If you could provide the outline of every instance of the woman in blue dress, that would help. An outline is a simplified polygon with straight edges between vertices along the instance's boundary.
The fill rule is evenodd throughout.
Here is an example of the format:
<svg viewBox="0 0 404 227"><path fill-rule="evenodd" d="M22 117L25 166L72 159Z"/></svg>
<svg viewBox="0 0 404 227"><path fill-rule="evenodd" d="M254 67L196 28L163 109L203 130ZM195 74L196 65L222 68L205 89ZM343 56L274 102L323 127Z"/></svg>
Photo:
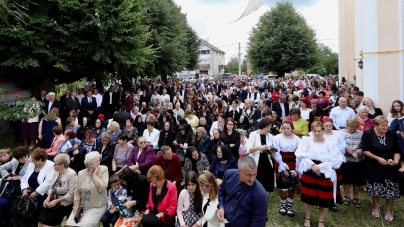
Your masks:
<svg viewBox="0 0 404 227"><path fill-rule="evenodd" d="M53 129L53 127L58 125L62 127L61 120L59 117L59 110L56 108L52 108L50 112L41 119L39 126L38 133L38 138L43 141L42 142L41 147L44 148L50 148L54 138Z"/></svg>

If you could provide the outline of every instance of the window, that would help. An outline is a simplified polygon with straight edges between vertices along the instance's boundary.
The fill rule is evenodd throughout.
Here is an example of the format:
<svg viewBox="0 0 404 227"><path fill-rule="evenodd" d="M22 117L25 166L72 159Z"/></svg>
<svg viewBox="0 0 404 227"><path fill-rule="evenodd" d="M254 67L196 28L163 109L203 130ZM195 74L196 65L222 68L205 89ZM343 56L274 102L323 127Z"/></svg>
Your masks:
<svg viewBox="0 0 404 227"><path fill-rule="evenodd" d="M205 55L210 54L210 50L200 50L200 54L203 55Z"/></svg>

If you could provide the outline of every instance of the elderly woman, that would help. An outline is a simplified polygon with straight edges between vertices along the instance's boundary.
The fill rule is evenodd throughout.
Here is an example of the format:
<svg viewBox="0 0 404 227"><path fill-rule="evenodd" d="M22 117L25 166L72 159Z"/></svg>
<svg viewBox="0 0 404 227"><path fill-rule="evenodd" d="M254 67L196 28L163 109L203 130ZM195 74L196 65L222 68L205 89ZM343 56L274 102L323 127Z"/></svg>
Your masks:
<svg viewBox="0 0 404 227"><path fill-rule="evenodd" d="M130 118L126 119L126 124L122 131L122 133L126 134L128 137L128 142L132 144L133 145L137 144L138 137L138 133L137 128L133 126L133 122L134 122L133 118Z"/></svg>
<svg viewBox="0 0 404 227"><path fill-rule="evenodd" d="M81 126L77 123L76 122L74 117L69 116L66 121L67 125L66 124L65 130L71 130L75 132L76 134L77 132L80 127Z"/></svg>
<svg viewBox="0 0 404 227"><path fill-rule="evenodd" d="M185 157L185 151L188 147L189 146L194 146L196 143L195 135L192 131L191 126L187 124L184 124L179 127L179 131L177 134L176 138L173 142L173 145L176 146L177 150L175 151L182 163L184 163Z"/></svg>
<svg viewBox="0 0 404 227"><path fill-rule="evenodd" d="M47 193L54 175L55 174L54 165L52 161L47 160L47 155L45 149L36 148L31 155L32 162L28 164L26 171L24 175L21 180L21 185L22 195L28 197L37 199L38 204L43 204L47 196L46 192ZM38 205L35 211L30 218L22 219L16 216L14 220L17 226L30 226L37 225L38 219L44 208L43 206Z"/></svg>
<svg viewBox="0 0 404 227"><path fill-rule="evenodd" d="M80 147L84 148L87 154L88 153L92 151L96 150L96 145L97 147L96 140L93 133L91 129L88 129L85 134L85 139L81 141Z"/></svg>
<svg viewBox="0 0 404 227"><path fill-rule="evenodd" d="M373 124L373 120L367 116L369 116L369 108L366 106L361 106L357 108L357 116L355 119L359 122L358 129L359 131L363 132L368 129L372 129L374 127Z"/></svg>
<svg viewBox="0 0 404 227"><path fill-rule="evenodd" d="M319 206L319 226L324 226L324 219L327 212L327 209L335 206L336 197L337 177L335 170L340 167L344 159L335 141L324 137L324 125L320 122L317 121L312 124L313 137L305 137L301 140L295 153L296 157L296 169L300 176L300 180L302 185L301 200L305 205L305 219L304 226L310 226L310 222L313 206Z"/></svg>
<svg viewBox="0 0 404 227"><path fill-rule="evenodd" d="M383 114L382 110L380 108L376 108L372 99L368 97L367 97L363 99L363 105L367 106L369 109L368 117L372 119L373 119L378 116Z"/></svg>
<svg viewBox="0 0 404 227"><path fill-rule="evenodd" d="M145 214L153 214L157 216L160 220L160 227L173 227L175 224L175 218L177 203L177 190L175 185L171 182L165 179L165 174L162 168L157 165L153 165L149 170L147 174L147 178L150 183L149 192L149 197L146 205L146 209Z"/></svg>
<svg viewBox="0 0 404 227"><path fill-rule="evenodd" d="M225 116L223 115L219 115L217 119L218 120L214 122L213 121L212 126L210 130L210 133L209 133L212 139L214 137L213 134L213 130L216 129L221 133L223 131L225 123Z"/></svg>
<svg viewBox="0 0 404 227"><path fill-rule="evenodd" d="M53 128L54 138L50 148L45 150L47 151L48 159L52 161L58 152L59 147L63 144L65 140L65 136L63 134L63 130L61 126L56 126Z"/></svg>
<svg viewBox="0 0 404 227"><path fill-rule="evenodd" d="M111 124L108 129L111 131L109 131L110 137L110 139L113 144L117 144L118 142L118 138L119 136L122 132L120 128L119 123L115 121L112 121Z"/></svg>
<svg viewBox="0 0 404 227"><path fill-rule="evenodd" d="M199 151L204 154L207 155L211 142L210 136L208 134L207 136L207 131L202 127L198 127L197 129L196 146Z"/></svg>
<svg viewBox="0 0 404 227"><path fill-rule="evenodd" d="M361 144L361 139L364 133L358 130L359 122L354 119L347 119L347 129L343 130L344 134L344 139L346 144L345 153L346 162L341 165L342 179L343 186L344 192L344 205L350 205L351 198L350 197L350 189L351 183L353 186L353 203L356 208L360 208L361 206L359 202L359 191L361 186L365 185L365 170L364 157L362 153Z"/></svg>
<svg viewBox="0 0 404 227"><path fill-rule="evenodd" d="M213 139L211 140L211 144L209 149L207 155L206 155L209 161L209 163L212 163L213 159L213 158L217 156L217 148L221 145L222 145L220 137L220 133L219 132L217 129L214 129L213 132Z"/></svg>
<svg viewBox="0 0 404 227"><path fill-rule="evenodd" d="M296 135L300 137L305 136L307 136L309 132L307 120L301 117L301 114L300 109L296 108L292 108L289 113L291 119L293 124L294 129L293 132ZM281 130L282 132L282 127Z"/></svg>
<svg viewBox="0 0 404 227"><path fill-rule="evenodd" d="M78 130L76 134L78 139L83 140L85 137L86 131L87 133L88 129L91 129L92 127L92 122L90 118L83 117L82 124Z"/></svg>
<svg viewBox="0 0 404 227"><path fill-rule="evenodd" d="M148 127L144 130L143 135L146 139L147 143L147 145L152 146L155 151L155 153L157 153L159 149L158 144L160 133L160 131L155 128L154 127L155 122L151 120L148 120L146 123L146 127Z"/></svg>
<svg viewBox="0 0 404 227"><path fill-rule="evenodd" d="M140 137L139 138L138 145L133 148L129 157L127 160L127 166L131 169L135 171L138 170L142 175L146 175L148 171L153 164L154 163L155 155L154 149L146 144L146 138L142 136Z"/></svg>
<svg viewBox="0 0 404 227"><path fill-rule="evenodd" d="M98 118L97 118L95 122L95 125L93 129L92 128L95 137L96 139L97 144L101 142L101 134L107 131L106 128L103 127L102 123L103 123L102 119Z"/></svg>
<svg viewBox="0 0 404 227"><path fill-rule="evenodd" d="M247 135L247 131L245 130L240 129L236 129L240 134L240 142L239 153L240 157L248 155L246 149L246 145L248 140Z"/></svg>
<svg viewBox="0 0 404 227"><path fill-rule="evenodd" d="M100 165L107 166L108 168L108 170L112 170L112 161L116 145L112 144L111 140L110 142L110 137L108 133L107 132L103 132L100 137L101 137L101 142L97 144L97 146L96 150L100 153L101 157L100 161Z"/></svg>
<svg viewBox="0 0 404 227"><path fill-rule="evenodd" d="M13 153L13 159L9 162L0 166L0 171L2 179L18 181L24 176L28 165L31 161L27 148L20 146L15 149ZM0 226L11 226L11 215L10 213L12 205L16 197L0 197ZM18 190L19 193L19 189Z"/></svg>
<svg viewBox="0 0 404 227"><path fill-rule="evenodd" d="M234 158L231 151L228 147L224 145L220 145L217 149L217 156L215 157L214 158L209 171L214 175L217 180L218 184L220 185L225 172L229 169L237 169L237 162L236 158Z"/></svg>
<svg viewBox="0 0 404 227"><path fill-rule="evenodd" d="M54 159L54 170L56 171L51 182L51 185L48 191L48 195L43 204L44 209L38 219L38 226L55 226L61 224L65 216L68 216L71 212L73 207L73 203L74 193L77 183L77 173L72 169L68 167L70 163L70 159L69 155L65 154L58 154Z"/></svg>
<svg viewBox="0 0 404 227"><path fill-rule="evenodd" d="M211 125L208 125L207 121L205 117L200 117L200 119L198 127L203 127L207 132L210 131Z"/></svg>
<svg viewBox="0 0 404 227"><path fill-rule="evenodd" d="M388 130L388 122L386 118L382 116L378 116L373 120L374 124L374 129L366 130L363 134L361 142L362 146L362 153L366 156L365 160L366 172L366 192L372 196L373 203L372 212L372 216L377 218L380 217L380 213L379 198L386 199L385 221L393 221L393 213L392 209L394 200L400 198L398 178L398 171L401 157L398 139L394 132ZM401 161L401 168L403 167L403 163Z"/></svg>
<svg viewBox="0 0 404 227"><path fill-rule="evenodd" d="M96 227L106 211L107 211L107 197L108 175L108 167L100 165L100 154L96 151L86 154L84 162L86 168L82 170L78 173L78 181L74 193L74 203L73 210L66 222L66 226L73 226ZM78 223L74 222L74 217L81 208L83 212Z"/></svg>
<svg viewBox="0 0 404 227"><path fill-rule="evenodd" d="M131 154L134 147L133 145L128 142L128 138L126 134L121 134L118 139L118 143L115 147L115 149L112 161L112 173L116 173L123 168L126 164L128 159Z"/></svg>
<svg viewBox="0 0 404 227"><path fill-rule="evenodd" d="M163 145L167 145L171 146L172 144L175 139L176 135L174 128L174 126L169 122L165 122L164 124L164 128L160 133L159 137L158 146L159 147L161 148Z"/></svg>
<svg viewBox="0 0 404 227"><path fill-rule="evenodd" d="M206 155L197 150L197 148L193 146L189 146L186 151L185 160L184 164L183 177L185 177L187 172L192 171L196 172L199 176L204 170L209 170L210 166L207 158Z"/></svg>

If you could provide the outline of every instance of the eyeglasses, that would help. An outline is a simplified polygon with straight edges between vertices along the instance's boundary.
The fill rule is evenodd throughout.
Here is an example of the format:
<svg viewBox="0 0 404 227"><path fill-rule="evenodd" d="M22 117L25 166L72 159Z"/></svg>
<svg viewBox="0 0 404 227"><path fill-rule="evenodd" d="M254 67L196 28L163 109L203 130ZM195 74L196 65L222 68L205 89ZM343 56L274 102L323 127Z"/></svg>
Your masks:
<svg viewBox="0 0 404 227"><path fill-rule="evenodd" d="M55 167L57 165L64 165L59 163L54 162Z"/></svg>
<svg viewBox="0 0 404 227"><path fill-rule="evenodd" d="M146 141L140 141L137 143L142 144L146 144Z"/></svg>

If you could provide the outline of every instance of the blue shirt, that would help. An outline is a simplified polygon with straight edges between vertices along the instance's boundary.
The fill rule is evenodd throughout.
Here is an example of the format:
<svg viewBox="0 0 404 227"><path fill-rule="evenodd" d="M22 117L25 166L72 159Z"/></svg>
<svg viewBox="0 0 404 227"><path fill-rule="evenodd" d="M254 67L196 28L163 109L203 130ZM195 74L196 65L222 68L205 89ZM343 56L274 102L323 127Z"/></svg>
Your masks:
<svg viewBox="0 0 404 227"><path fill-rule="evenodd" d="M225 217L231 226L241 226L266 227L266 219L268 204L268 197L266 191L259 181L255 180L252 187L240 182L239 177L238 170L234 169L228 169L225 173L219 188L218 199L219 200L218 207L219 209L222 205L224 208Z"/></svg>

